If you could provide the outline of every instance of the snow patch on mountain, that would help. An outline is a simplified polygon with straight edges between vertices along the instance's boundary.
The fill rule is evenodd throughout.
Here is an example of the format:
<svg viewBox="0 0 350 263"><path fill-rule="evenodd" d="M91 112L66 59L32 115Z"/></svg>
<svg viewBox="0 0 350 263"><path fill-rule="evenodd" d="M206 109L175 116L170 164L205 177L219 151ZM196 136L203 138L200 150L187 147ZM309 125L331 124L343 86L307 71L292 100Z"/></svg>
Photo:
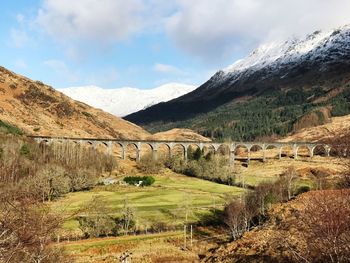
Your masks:
<svg viewBox="0 0 350 263"><path fill-rule="evenodd" d="M326 50L331 47L333 48L337 41L340 43L344 44L343 38L349 38L350 28L350 24L330 31L317 31L301 39L292 38L286 41L266 43L262 45L255 50L246 58L238 60L233 64L223 69L224 75L231 75L236 73L240 73L247 70L251 71L255 71L268 66L278 68L279 65L296 62L307 55L311 55L316 56L323 53Z"/></svg>
<svg viewBox="0 0 350 263"><path fill-rule="evenodd" d="M94 107L102 109L115 115L122 117L146 108L161 102L165 102L181 96L194 90L197 86L175 83L169 83L153 89L146 90L128 87L113 89L105 89L100 87L94 86L72 87L59 89L59 91L74 99L85 103Z"/></svg>

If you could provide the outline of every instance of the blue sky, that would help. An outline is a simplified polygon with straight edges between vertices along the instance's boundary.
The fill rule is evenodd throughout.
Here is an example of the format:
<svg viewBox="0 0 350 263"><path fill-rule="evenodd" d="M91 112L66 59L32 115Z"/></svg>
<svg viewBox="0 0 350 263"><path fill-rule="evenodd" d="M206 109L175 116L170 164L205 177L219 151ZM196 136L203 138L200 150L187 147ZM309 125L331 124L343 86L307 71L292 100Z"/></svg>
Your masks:
<svg viewBox="0 0 350 263"><path fill-rule="evenodd" d="M327 1L323 0L296 1L277 0L142 0L17 0L3 0L0 5L3 15L0 25L0 65L36 80L40 80L57 88L88 85L96 85L107 88L115 88L128 86L142 88L152 88L168 82L177 82L198 85L204 82L216 71L231 64L236 60L245 56L262 42L279 40L293 35L297 36L312 32L318 29L326 29L350 23L350 1L346 0Z"/></svg>

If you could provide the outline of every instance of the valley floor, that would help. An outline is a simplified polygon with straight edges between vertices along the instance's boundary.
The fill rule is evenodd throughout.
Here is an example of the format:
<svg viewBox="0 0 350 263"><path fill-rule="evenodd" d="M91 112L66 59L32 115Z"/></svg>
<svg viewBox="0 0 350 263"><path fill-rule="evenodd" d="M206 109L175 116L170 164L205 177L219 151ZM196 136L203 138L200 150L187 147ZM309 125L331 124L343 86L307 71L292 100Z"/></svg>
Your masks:
<svg viewBox="0 0 350 263"><path fill-rule="evenodd" d="M98 196L105 202L109 213L114 216L118 216L122 208L123 200L127 199L129 204L135 211L138 228L138 235L111 237L81 240L82 234L77 220L71 220L65 223L61 238L69 237L71 241L65 241L55 245L64 247L69 255L78 262L117 262L122 253L127 251L133 254L133 262L200 262L199 254L218 245L215 242L202 242L192 251L184 248L184 241L183 224L194 224L199 221L214 208L222 209L228 196L239 197L249 190L238 187L224 185L178 174L166 169L159 175L154 175L156 182L150 187L142 187L120 185L98 186L90 191L71 193L52 203L52 207L57 211L67 214L78 211L88 204L94 197ZM255 160L247 167L241 167L237 170L236 183L244 183L248 185L256 185L261 182L276 180L283 171L292 165L299 171L298 185L312 185L311 177L314 171L322 171L334 177L343 169L337 159L316 156L312 159L302 159L295 161L293 159L285 158L281 160L268 160L265 164ZM158 224L162 223L166 226L162 231L147 234L147 230ZM219 235L205 228L203 230L209 238ZM228 240L227 233L220 232L224 240ZM120 175L116 178L121 180L125 176ZM134 171L129 167L128 175ZM193 239L202 239L200 235Z"/></svg>

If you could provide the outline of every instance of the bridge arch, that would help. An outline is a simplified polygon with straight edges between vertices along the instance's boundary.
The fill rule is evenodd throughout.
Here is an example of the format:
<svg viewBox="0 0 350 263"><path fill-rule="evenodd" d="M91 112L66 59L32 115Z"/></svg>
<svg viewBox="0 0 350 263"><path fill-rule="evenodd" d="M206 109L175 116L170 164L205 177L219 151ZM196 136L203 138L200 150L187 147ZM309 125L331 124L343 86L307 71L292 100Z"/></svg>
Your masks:
<svg viewBox="0 0 350 263"><path fill-rule="evenodd" d="M257 159L265 160L265 150L263 145L261 144L252 144L250 147L250 158Z"/></svg>
<svg viewBox="0 0 350 263"><path fill-rule="evenodd" d="M279 146L275 144L268 144L266 145L265 146L265 158L268 159L277 159L275 158L281 159L282 155L282 146Z"/></svg>
<svg viewBox="0 0 350 263"><path fill-rule="evenodd" d="M172 146L171 152L172 156L175 156L180 157L186 160L187 158L187 148L184 144L180 143L174 143L173 148Z"/></svg>
<svg viewBox="0 0 350 263"><path fill-rule="evenodd" d="M127 142L125 148L125 158L129 160L139 161L140 159L140 148L138 143L134 142Z"/></svg>
<svg viewBox="0 0 350 263"><path fill-rule="evenodd" d="M312 156L323 156L323 157L327 156L327 150L325 145L319 144L314 146L313 146L311 151Z"/></svg>
<svg viewBox="0 0 350 263"><path fill-rule="evenodd" d="M111 145L111 154L116 157L120 159L125 159L125 146L121 143L117 142L113 142Z"/></svg>
<svg viewBox="0 0 350 263"><path fill-rule="evenodd" d="M171 158L172 157L172 153L171 151L172 147L167 143L158 143L157 147L157 151L158 159L165 161L166 160Z"/></svg>
<svg viewBox="0 0 350 263"><path fill-rule="evenodd" d="M207 144L203 146L203 155L208 158L209 158L214 155L216 154L216 150L214 146L211 144Z"/></svg>
<svg viewBox="0 0 350 263"><path fill-rule="evenodd" d="M250 146L245 144L237 144L234 149L235 160L236 159L250 159Z"/></svg>
<svg viewBox="0 0 350 263"><path fill-rule="evenodd" d="M221 144L220 144L217 149L216 152L217 154L225 156L229 156L230 154L230 145L225 143Z"/></svg>
<svg viewBox="0 0 350 263"><path fill-rule="evenodd" d="M201 153L200 154L198 157L197 155L197 151L201 151L201 148L199 144L195 143L189 143L187 146L187 158L190 160L194 160L199 158L200 157Z"/></svg>
<svg viewBox="0 0 350 263"><path fill-rule="evenodd" d="M280 155L281 157L294 158L294 148L292 144L284 144L286 145L282 145L280 149Z"/></svg>
<svg viewBox="0 0 350 263"><path fill-rule="evenodd" d="M139 159L150 159L154 158L154 154L155 146L150 143L144 142L142 142L139 147L140 155Z"/></svg>
<svg viewBox="0 0 350 263"><path fill-rule="evenodd" d="M312 150L308 145L304 144L302 145L298 145L296 148L296 150L295 155L296 153L296 158L299 157L312 157Z"/></svg>
<svg viewBox="0 0 350 263"><path fill-rule="evenodd" d="M109 152L109 148L107 143L102 141L97 141L93 143L93 145L94 149L101 153L106 154L110 153Z"/></svg>

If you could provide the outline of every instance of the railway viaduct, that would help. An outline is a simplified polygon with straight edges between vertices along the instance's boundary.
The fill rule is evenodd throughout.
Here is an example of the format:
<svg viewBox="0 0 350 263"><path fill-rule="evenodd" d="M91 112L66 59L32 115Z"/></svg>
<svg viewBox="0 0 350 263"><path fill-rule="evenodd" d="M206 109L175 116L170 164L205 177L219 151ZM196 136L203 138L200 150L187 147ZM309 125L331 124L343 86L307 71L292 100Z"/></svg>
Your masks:
<svg viewBox="0 0 350 263"><path fill-rule="evenodd" d="M302 148L304 153L307 151L308 157L313 157L316 149L323 152L325 156L329 156L331 149L330 145L304 142L241 142L221 143L198 141L161 141L139 140L129 140L107 139L85 138L56 137L38 136L28 136L35 140L39 144L72 143L80 145L87 145L96 149L100 145L105 146L107 154L112 154L113 145L118 145L121 150L120 155L122 160L126 158L126 150L129 145L133 145L136 150L136 159L138 162L141 158L141 146L146 145L152 149L152 155L153 159L157 159L158 155L158 150L160 146L166 146L168 152L168 156L171 157L174 147L181 146L184 159L187 160L190 147L198 147L201 151L205 148L210 150L214 153L221 152L229 155L231 164L237 159L245 159L248 163L252 159L258 159L266 161L266 154L268 150L275 149L278 153L278 158L282 159L283 150L287 149L292 152L292 157L297 160L299 153ZM240 149L245 149L245 154L243 157L236 152ZM257 151L262 152L262 155L256 156L252 156L252 153Z"/></svg>

